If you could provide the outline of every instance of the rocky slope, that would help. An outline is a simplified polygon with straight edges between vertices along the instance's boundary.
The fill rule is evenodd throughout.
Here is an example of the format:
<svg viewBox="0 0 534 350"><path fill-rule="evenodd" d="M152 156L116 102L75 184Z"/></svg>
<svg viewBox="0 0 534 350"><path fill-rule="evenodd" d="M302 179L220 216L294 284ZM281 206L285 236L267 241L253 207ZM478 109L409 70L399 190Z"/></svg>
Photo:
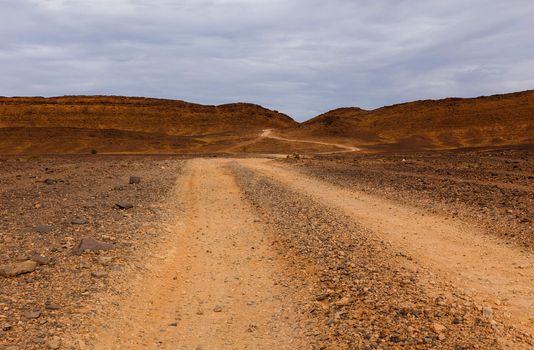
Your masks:
<svg viewBox="0 0 534 350"><path fill-rule="evenodd" d="M200 105L181 101L144 98L134 98L107 96L70 96L51 98L0 98L0 153L87 153L94 149L98 152L171 153L222 151L226 146L240 142L244 138L257 136L263 129L270 128L280 129L295 126L296 122L286 115L252 104L240 103L215 106Z"/></svg>
<svg viewBox="0 0 534 350"><path fill-rule="evenodd" d="M429 149L521 145L534 143L534 90L514 93L466 99L454 98L418 101L388 106L369 111L358 108L342 108L331 111L314 118L285 133L290 137L344 140L348 143L373 149L383 150L394 149L398 150Z"/></svg>

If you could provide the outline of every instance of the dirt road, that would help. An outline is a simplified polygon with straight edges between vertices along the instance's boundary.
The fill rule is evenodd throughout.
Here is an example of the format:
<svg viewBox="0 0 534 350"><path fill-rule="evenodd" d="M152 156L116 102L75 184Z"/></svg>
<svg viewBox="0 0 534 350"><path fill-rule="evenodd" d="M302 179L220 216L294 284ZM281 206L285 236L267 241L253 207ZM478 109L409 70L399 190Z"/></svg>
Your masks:
<svg viewBox="0 0 534 350"><path fill-rule="evenodd" d="M290 139L273 134L272 129L265 129L260 136L260 138L267 138L284 141L298 143L305 143L316 144L326 146L331 146L336 147L340 149L340 151L324 152L324 154L335 153L355 152L360 151L360 148L337 143L326 142L314 140Z"/></svg>
<svg viewBox="0 0 534 350"><path fill-rule="evenodd" d="M532 344L532 326L534 319L534 259L482 234L462 224L384 199L358 193L304 176L284 166L262 159L233 160L199 159L189 161L175 191L179 203L166 243L147 266L148 271L135 282L132 294L119 302L119 312L98 335L95 349L351 349L357 346L388 345L392 347L412 346L419 348L477 348L528 349ZM420 319L418 311L403 321L404 311L393 319L386 315L392 307L396 310L422 310L426 316ZM336 276L326 290L325 279L334 269ZM302 208L293 208L285 199L297 201ZM366 288L357 285L370 278Z"/></svg>
<svg viewBox="0 0 534 350"><path fill-rule="evenodd" d="M281 271L274 261L274 254L268 242L268 230L257 218L249 205L241 200L240 192L230 172L221 161L191 160L184 170L185 174L177 186L177 195L184 208L184 212L177 212L176 222L172 223L169 240L160 254L160 258L149 265L149 274L137 283L133 293L122 305L122 313L109 330L100 335L95 349L272 349L293 349L303 347L303 341L295 322L290 299L285 298L286 290L278 284Z"/></svg>

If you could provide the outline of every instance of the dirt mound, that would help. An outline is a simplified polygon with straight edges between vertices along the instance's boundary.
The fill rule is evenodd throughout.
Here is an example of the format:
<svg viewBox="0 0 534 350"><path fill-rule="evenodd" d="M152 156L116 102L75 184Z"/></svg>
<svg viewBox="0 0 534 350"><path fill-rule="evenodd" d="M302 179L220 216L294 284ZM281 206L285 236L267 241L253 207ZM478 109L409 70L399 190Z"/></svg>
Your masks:
<svg viewBox="0 0 534 350"><path fill-rule="evenodd" d="M314 118L283 134L293 137L324 139L337 139L352 143L357 146L366 146L383 150L392 149L432 149L518 145L534 143L534 90L515 93L466 99L458 98L450 98L439 100L424 100L383 107L375 110L368 111L357 108L344 108L333 110Z"/></svg>
<svg viewBox="0 0 534 350"><path fill-rule="evenodd" d="M213 151L222 150L229 144L233 144L242 138L255 137L265 128L284 129L298 124L286 115L253 104L239 103L216 106L208 106L173 100L103 96L70 96L50 98L0 98L0 153L84 153L95 148L98 152L173 153L181 153L191 151Z"/></svg>

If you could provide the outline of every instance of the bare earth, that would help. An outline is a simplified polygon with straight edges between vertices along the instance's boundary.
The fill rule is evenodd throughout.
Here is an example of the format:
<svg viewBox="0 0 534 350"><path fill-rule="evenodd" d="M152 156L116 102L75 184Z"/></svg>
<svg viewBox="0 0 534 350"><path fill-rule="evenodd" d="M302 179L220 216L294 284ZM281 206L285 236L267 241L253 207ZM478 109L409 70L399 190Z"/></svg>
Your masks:
<svg viewBox="0 0 534 350"><path fill-rule="evenodd" d="M1 243L0 264L23 260L34 251L50 257L54 263L39 265L35 271L14 277L0 277L0 349L394 349L532 349L534 345L534 259L531 253L463 217L452 217L398 199L359 189L303 171L289 163L263 158L240 159L214 158L182 160L156 157L137 160L133 157L81 162L42 159L34 162L2 162L5 170L1 175L0 207L6 218L0 222ZM116 244L114 250L70 255L78 239L85 236ZM51 232L28 235L28 220L34 220L30 228L44 221L55 229ZM74 215L89 217L90 225L74 229L64 220ZM122 211L113 208L114 203L125 197L135 203L134 209ZM71 180L50 186L41 184L43 179L54 175ZM127 185L127 175L142 175L140 185ZM49 298L62 307L52 310L43 306ZM40 310L40 316L28 318L28 311ZM112 263L102 263L102 257L112 257ZM74 175L84 172L84 182ZM348 146L329 144L349 151Z"/></svg>

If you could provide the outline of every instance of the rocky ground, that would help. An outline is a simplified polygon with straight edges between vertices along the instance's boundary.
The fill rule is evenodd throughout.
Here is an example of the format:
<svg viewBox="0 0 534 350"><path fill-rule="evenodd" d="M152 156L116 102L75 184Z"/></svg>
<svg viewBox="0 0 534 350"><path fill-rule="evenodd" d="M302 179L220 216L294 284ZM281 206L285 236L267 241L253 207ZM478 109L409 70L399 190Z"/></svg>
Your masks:
<svg viewBox="0 0 534 350"><path fill-rule="evenodd" d="M275 245L280 253L290 263L293 279L291 285L302 301L300 310L303 320L311 317L316 321L308 328L317 349L392 349L399 348L422 349L471 349L520 348L531 341L527 336L511 327L505 326L493 317L491 308L482 308L472 300L444 281L437 281L432 273L415 265L404 255L396 252L366 229L357 225L351 218L342 215L305 196L238 165L235 169L236 176L246 198L253 203L279 232Z"/></svg>
<svg viewBox="0 0 534 350"><path fill-rule="evenodd" d="M202 159L186 160L157 156L111 156L59 157L0 160L0 350L47 349L271 349L514 349L533 349L534 342L524 322L533 311L529 300L534 294L529 282L532 277L532 226L534 153L526 151L456 152L458 153L318 156L310 159ZM445 259L426 260L408 245L402 247L387 239L393 229L422 230L426 236L438 235L423 222L449 227L453 221L470 229L470 224L484 229L469 270L450 265L450 252L432 251ZM477 261L479 253L492 257L522 258L524 267L504 261L507 270L488 271L483 260ZM473 278L469 291L448 273L450 268L486 274L486 279ZM484 289L504 274L506 300ZM373 218L385 219L390 210L398 216L402 226L375 226ZM526 319L506 311L518 302L508 294L522 297ZM506 254L486 234L504 238ZM366 199L346 189L375 194ZM453 230L462 248L463 232ZM381 204L366 211L358 208ZM456 218L443 221L442 215Z"/></svg>
<svg viewBox="0 0 534 350"><path fill-rule="evenodd" d="M142 267L142 257L157 242L159 234L159 222L165 218L166 212L161 204L175 184L183 162L159 157L62 157L58 158L0 159L0 272L10 277L0 276L0 349L49 349L65 348L67 339L79 333L88 333L83 327L94 314L99 297L115 288L124 271Z"/></svg>
<svg viewBox="0 0 534 350"><path fill-rule="evenodd" d="M479 226L488 233L504 239L512 244L530 252L534 252L534 150L496 150L492 151L462 151L446 152L339 155L326 155L305 159L290 159L283 161L291 164L304 173L342 186L393 199L452 217L469 221L473 225Z"/></svg>

